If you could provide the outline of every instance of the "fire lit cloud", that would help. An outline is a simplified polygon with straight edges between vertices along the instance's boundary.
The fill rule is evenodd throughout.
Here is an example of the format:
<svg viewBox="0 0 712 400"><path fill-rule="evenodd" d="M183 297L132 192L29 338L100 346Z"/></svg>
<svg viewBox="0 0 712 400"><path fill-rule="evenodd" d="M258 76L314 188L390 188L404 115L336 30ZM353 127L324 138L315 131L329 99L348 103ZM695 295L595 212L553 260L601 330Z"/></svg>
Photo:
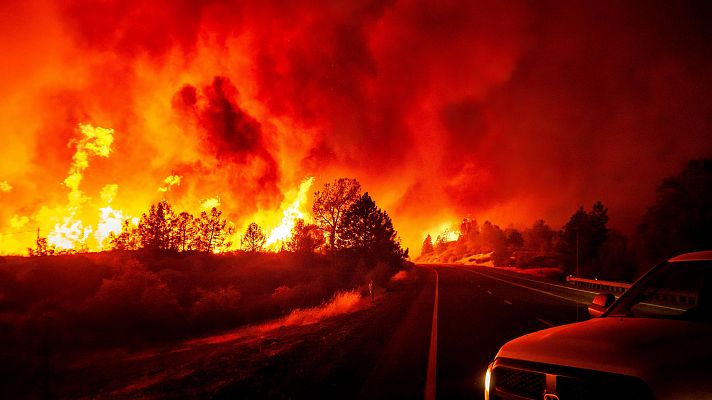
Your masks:
<svg viewBox="0 0 712 400"><path fill-rule="evenodd" d="M355 177L391 216L406 245L416 250L425 236L466 216L522 225L543 217L554 226L564 221L578 205L604 200L617 227L630 230L653 198L656 182L680 169L686 160L709 155L712 148L712 102L710 6L698 1L605 3L464 1L422 2L404 0L361 2L177 1L140 1L32 0L0 4L0 53L0 113L3 144L0 148L0 233L4 233L0 253L25 253L38 231L58 246L99 249L121 219L136 219L155 201L166 199L177 209L198 213L210 198L238 228L256 220L269 233L298 214L286 214L305 177L314 176L313 187L341 176ZM309 211L309 195L298 204L302 213Z"/></svg>

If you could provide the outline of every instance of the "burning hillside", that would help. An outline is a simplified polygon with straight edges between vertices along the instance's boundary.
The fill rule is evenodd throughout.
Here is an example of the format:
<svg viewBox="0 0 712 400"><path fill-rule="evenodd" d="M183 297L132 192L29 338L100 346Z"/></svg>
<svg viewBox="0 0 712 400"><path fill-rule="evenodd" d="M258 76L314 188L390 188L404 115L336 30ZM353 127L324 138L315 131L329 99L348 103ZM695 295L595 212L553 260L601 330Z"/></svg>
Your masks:
<svg viewBox="0 0 712 400"><path fill-rule="evenodd" d="M709 7L699 2L605 4L381 1L364 2L164 1L82 1L33 0L0 4L0 51L5 57L0 69L0 118L3 122L0 152L0 254L25 253L38 234L60 248L102 249L108 236L161 200L196 215L217 205L240 233L252 220L265 228L270 244L281 240L290 224L308 210L311 176L316 187L339 176L354 176L389 210L408 247L418 248L424 236L460 214L528 226L536 215L557 225L565 220L572 205L588 204L604 196L623 230L630 229L654 195L654 183L680 167L684 161L708 155L710 147Z"/></svg>

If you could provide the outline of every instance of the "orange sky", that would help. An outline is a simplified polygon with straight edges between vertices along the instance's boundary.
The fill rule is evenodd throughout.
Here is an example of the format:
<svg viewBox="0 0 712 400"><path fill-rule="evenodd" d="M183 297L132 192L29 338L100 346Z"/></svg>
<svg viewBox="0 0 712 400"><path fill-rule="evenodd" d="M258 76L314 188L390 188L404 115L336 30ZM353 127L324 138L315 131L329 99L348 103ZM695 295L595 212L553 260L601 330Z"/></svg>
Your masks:
<svg viewBox="0 0 712 400"><path fill-rule="evenodd" d="M100 208L108 206L135 216L163 197L181 209L196 211L205 199L218 197L226 213L239 227L257 219L268 228L281 220L280 208L292 201L303 179L315 176L314 188L339 176L355 177L390 214L405 243L417 254L424 235L465 216L523 227L542 217L558 228L578 206L601 200L610 208L611 224L629 232L654 197L655 184L680 169L688 159L711 155L710 7L697 1L653 5L648 2L573 4L569 2L377 1L57 1L33 0L0 3L0 111L2 143L0 150L0 229L5 253L32 246L33 233L9 233L51 229L71 207L65 183L80 138L79 123L115 130L109 157L90 155L80 186L85 199L77 214L96 221ZM180 184L160 192L166 177L181 176ZM110 201L100 195L108 184L118 188Z"/></svg>

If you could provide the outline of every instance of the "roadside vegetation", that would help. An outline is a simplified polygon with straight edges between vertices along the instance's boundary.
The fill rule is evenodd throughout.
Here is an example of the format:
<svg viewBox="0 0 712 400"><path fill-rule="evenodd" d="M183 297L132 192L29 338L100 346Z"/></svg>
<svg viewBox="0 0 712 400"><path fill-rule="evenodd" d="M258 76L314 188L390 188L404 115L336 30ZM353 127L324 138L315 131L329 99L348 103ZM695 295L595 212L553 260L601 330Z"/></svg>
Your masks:
<svg viewBox="0 0 712 400"><path fill-rule="evenodd" d="M109 236L112 250L96 253L60 250L48 244L46 238L39 238L27 257L0 257L0 340L3 344L4 366L22 366L22 370L38 373L64 357L112 349L143 349L213 334L264 321L307 313L346 293L350 301L368 295L370 287L381 292L388 287L392 277L407 268L407 250L403 250L390 218L354 179L337 179L315 193L313 222L297 221L288 240L277 253L265 251L265 234L260 226L252 222L241 235L216 207L197 216L174 210L166 200L152 205L136 224L126 220L120 233ZM15 371L4 371L0 368L2 376L16 376Z"/></svg>
<svg viewBox="0 0 712 400"><path fill-rule="evenodd" d="M588 211L582 206L575 210L566 224L556 229L540 218L523 231L511 227L503 229L488 220L480 224L474 219L466 218L450 231L443 232L435 238L428 235L424 240L417 262L456 262L520 268L561 279L568 274L585 277L629 282L645 272L656 263L680 253L712 249L712 159L691 160L680 173L664 180L657 188L657 200L648 209L632 235L627 235L609 227L608 210L601 201L594 203Z"/></svg>
<svg viewBox="0 0 712 400"><path fill-rule="evenodd" d="M327 301L338 291L365 290L367 280L390 278L390 268L384 263L367 270L346 257L335 257L315 254L308 256L292 253L243 253L226 255L199 253L158 252L153 250L135 251L120 251L48 257L5 257L0 263L0 292L3 296L0 317L0 338L8 349L27 348L25 341L44 340L53 350L86 349L119 346L138 347L209 334L247 324L284 316L292 310L317 306Z"/></svg>

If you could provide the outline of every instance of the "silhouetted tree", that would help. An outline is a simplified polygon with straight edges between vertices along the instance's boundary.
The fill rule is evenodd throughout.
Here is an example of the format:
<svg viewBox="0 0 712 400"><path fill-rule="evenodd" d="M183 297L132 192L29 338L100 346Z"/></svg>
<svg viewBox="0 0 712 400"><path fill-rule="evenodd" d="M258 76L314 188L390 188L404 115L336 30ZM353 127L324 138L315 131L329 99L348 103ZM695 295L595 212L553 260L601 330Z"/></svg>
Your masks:
<svg viewBox="0 0 712 400"><path fill-rule="evenodd" d="M323 232L314 225L305 223L304 219L298 219L291 232L292 234L291 240L287 242L287 249L290 251L302 253L309 253L313 252L324 244L325 241Z"/></svg>
<svg viewBox="0 0 712 400"><path fill-rule="evenodd" d="M636 273L636 267L634 262L628 249L628 241L624 235L616 231L610 230L607 235L606 239L599 250L600 271L600 279L631 282L635 277Z"/></svg>
<svg viewBox="0 0 712 400"><path fill-rule="evenodd" d="M175 249L175 242L172 237L175 215L170 205L167 201L163 200L151 206L148 214L143 214L139 223L138 228L142 248L159 249Z"/></svg>
<svg viewBox="0 0 712 400"><path fill-rule="evenodd" d="M458 238L458 243L461 253L475 253L479 251L480 239L480 229L476 220L474 219L465 218L460 225L460 234Z"/></svg>
<svg viewBox="0 0 712 400"><path fill-rule="evenodd" d="M598 258L599 250L605 241L608 231L606 225L608 221L607 208L599 201L594 204L590 213L587 213L582 206L573 214L560 233L559 250L564 259L565 266L569 272L575 272L577 262L580 268L579 274L597 275L599 267Z"/></svg>
<svg viewBox="0 0 712 400"><path fill-rule="evenodd" d="M510 251L516 251L521 249L524 245L524 240L522 235L517 229L509 228L504 232L505 236L505 241L507 246Z"/></svg>
<svg viewBox="0 0 712 400"><path fill-rule="evenodd" d="M429 234L428 234L425 239L422 246L421 252L421 256L427 255L433 253L434 249L431 235Z"/></svg>
<svg viewBox="0 0 712 400"><path fill-rule="evenodd" d="M511 251L507 242L507 238L504 231L497 225L493 224L489 221L485 221L482 225L481 230L481 250L484 252L492 252L492 259L495 265L504 265L511 255Z"/></svg>
<svg viewBox="0 0 712 400"><path fill-rule="evenodd" d="M38 237L36 240L36 244L35 248L28 248L28 252L30 257L37 256L50 256L56 254L58 252L55 246L48 243L47 237Z"/></svg>
<svg viewBox="0 0 712 400"><path fill-rule="evenodd" d="M196 238L198 232L198 228L196 225L194 216L187 212L181 212L177 217L174 224L174 236L176 243L176 248L180 251L193 250L197 243Z"/></svg>
<svg viewBox="0 0 712 400"><path fill-rule="evenodd" d="M712 159L691 160L678 175L666 179L657 187L657 198L655 204L648 209L637 229L636 238L637 257L642 269L647 270L654 263L681 253L708 249L712 248Z"/></svg>
<svg viewBox="0 0 712 400"><path fill-rule="evenodd" d="M334 250L339 229L343 215L346 211L359 197L361 187L359 182L354 179L340 178L331 183L326 183L321 191L315 192L315 198L312 210L317 226L327 232L329 237L329 246L330 250Z"/></svg>
<svg viewBox="0 0 712 400"><path fill-rule="evenodd" d="M194 240L195 245L193 246L196 250L204 252L212 252L229 247L231 244L229 241L230 236L234 233L234 229L228 225L226 220L221 218L222 212L215 207L208 212L202 211L199 218L195 222L196 236Z"/></svg>
<svg viewBox="0 0 712 400"><path fill-rule="evenodd" d="M530 250L541 253L547 253L553 251L553 241L555 234L549 225L547 225L543 219L536 220L530 229L525 230L523 234L525 247Z"/></svg>
<svg viewBox="0 0 712 400"><path fill-rule="evenodd" d="M141 238L137 228L132 225L130 220L124 220L122 223L121 233L117 234L111 232L107 238L109 244L109 248L119 250L135 250L141 247Z"/></svg>
<svg viewBox="0 0 712 400"><path fill-rule="evenodd" d="M254 252L261 251L266 243L266 238L260 226L253 222L250 223L243 236L241 244L243 249L247 251Z"/></svg>
<svg viewBox="0 0 712 400"><path fill-rule="evenodd" d="M450 242L449 243L448 239L451 233L449 229L446 229L445 231L438 235L436 239L435 246L435 251L439 254L440 254L446 251Z"/></svg>
<svg viewBox="0 0 712 400"><path fill-rule="evenodd" d="M483 251L494 251L497 246L499 245L506 246L504 233L499 226L493 224L489 221L485 221L482 226L481 231Z"/></svg>
<svg viewBox="0 0 712 400"><path fill-rule="evenodd" d="M386 212L377 207L375 203L368 193L364 193L360 198L349 207L343 215L343 219L339 229L336 244L337 248L355 250L360 253L372 255L390 260L399 260L407 258L407 250L402 249L396 232L393 227L391 219Z"/></svg>

